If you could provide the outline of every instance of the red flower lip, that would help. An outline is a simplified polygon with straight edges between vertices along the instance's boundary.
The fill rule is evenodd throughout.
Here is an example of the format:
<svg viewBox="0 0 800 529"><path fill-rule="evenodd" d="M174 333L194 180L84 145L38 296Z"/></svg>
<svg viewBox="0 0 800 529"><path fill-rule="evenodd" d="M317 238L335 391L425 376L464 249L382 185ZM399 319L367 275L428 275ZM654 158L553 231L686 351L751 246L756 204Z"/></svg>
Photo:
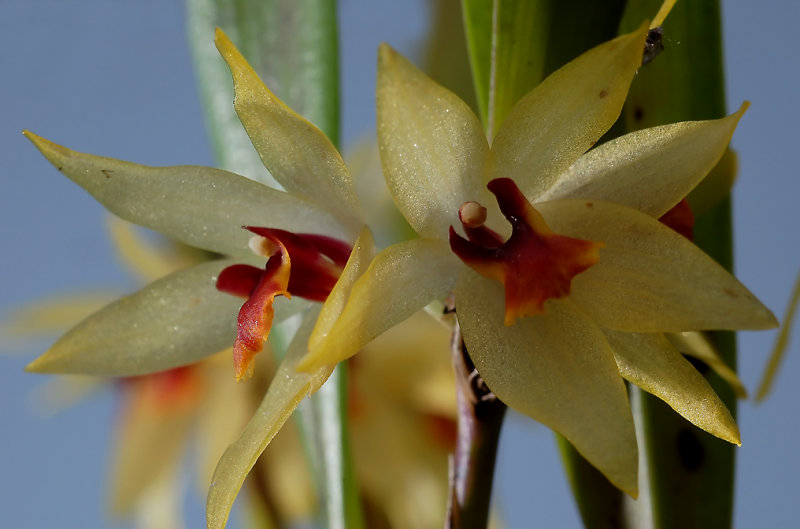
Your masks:
<svg viewBox="0 0 800 529"><path fill-rule="evenodd" d="M507 177L491 180L487 187L495 196L501 211L512 226L512 235L505 241L494 231L471 218L465 218L467 205L475 203L465 203L459 211L459 216L468 239L462 238L451 225L449 235L451 249L465 264L487 278L498 280L505 285L505 325L512 325L517 318L544 313L544 302L551 298L562 298L569 294L573 277L594 265L598 260L601 243L568 237L554 233L547 225L543 217L527 200L513 181Z"/></svg>
<svg viewBox="0 0 800 529"><path fill-rule="evenodd" d="M253 357L263 349L263 343L268 337L274 315L273 303L276 296L282 295L288 297L294 295L315 301L324 301L329 295L340 275L352 250L351 246L342 241L317 234L296 234L288 231L270 228L244 226L250 231L266 240L257 250L270 252L264 269L238 263L222 270L216 284L218 290L242 297L247 298L238 315L237 336L234 346L234 363L237 380L251 377L253 370Z"/></svg>

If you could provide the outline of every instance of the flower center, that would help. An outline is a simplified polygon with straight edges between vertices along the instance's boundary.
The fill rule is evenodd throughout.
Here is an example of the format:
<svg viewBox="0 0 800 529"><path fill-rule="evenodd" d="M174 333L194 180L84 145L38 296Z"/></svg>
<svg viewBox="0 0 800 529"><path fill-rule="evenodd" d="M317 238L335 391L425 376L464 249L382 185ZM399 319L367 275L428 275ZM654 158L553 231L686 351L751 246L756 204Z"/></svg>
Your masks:
<svg viewBox="0 0 800 529"><path fill-rule="evenodd" d="M323 301L327 298L337 281L353 248L346 243L329 237L313 234L297 234L282 230L258 227L245 227L255 234L249 241L249 247L255 254L268 258L264 270L248 265L238 264L227 267L219 275L216 285L218 290L248 299L238 314L237 335L233 351L236 380L252 377L254 356L261 351L270 331L274 314L273 303L276 296L282 295L288 297L294 295L315 301Z"/></svg>
<svg viewBox="0 0 800 529"><path fill-rule="evenodd" d="M544 312L544 302L551 298L562 298L569 294L573 277L594 265L599 260L599 250L604 244L556 234L549 228L541 214L530 204L511 179L501 178L490 181L487 187L495 196L502 212L512 226L512 235L505 241L495 232L484 225L486 209L474 202L463 203L458 213L468 239L461 236L451 227L449 236L451 249L465 264L485 277L503 282L505 289L505 325L512 325L518 317L532 316ZM473 215L480 207L484 212Z"/></svg>

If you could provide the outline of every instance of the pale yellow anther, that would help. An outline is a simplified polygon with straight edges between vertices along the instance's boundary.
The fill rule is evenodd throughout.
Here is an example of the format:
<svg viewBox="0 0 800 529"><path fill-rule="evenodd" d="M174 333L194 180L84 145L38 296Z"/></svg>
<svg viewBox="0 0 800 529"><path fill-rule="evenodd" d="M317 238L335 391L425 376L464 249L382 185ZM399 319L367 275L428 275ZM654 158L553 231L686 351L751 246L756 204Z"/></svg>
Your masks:
<svg viewBox="0 0 800 529"><path fill-rule="evenodd" d="M459 209L459 217L463 225L468 228L478 228L484 225L487 217L487 209L476 202L472 201L469 201L462 204Z"/></svg>
<svg viewBox="0 0 800 529"><path fill-rule="evenodd" d="M279 250L279 246L267 238L258 235L254 235L248 240L248 245L252 252L262 257L269 258Z"/></svg>

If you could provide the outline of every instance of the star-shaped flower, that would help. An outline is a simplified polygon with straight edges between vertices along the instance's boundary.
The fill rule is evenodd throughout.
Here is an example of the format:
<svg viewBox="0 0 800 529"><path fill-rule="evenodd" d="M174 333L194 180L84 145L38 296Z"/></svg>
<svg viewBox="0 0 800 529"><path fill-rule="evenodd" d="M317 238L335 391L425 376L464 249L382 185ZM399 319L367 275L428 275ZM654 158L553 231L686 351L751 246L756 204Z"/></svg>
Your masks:
<svg viewBox="0 0 800 529"><path fill-rule="evenodd" d="M112 212L128 221L157 230L179 242L232 258L204 262L169 275L95 313L60 339L46 354L32 363L29 370L54 373L64 372L124 376L144 374L189 364L231 346L238 300L218 291L218 287L245 296L255 295L241 310L247 314L239 319L241 354L235 364L239 378L252 368L250 362L269 332L275 294L292 292L319 302L330 292L346 262L362 223L350 174L336 149L320 130L286 106L265 87L251 67L220 30L216 42L233 75L236 93L234 105L265 166L285 190L274 189L236 174L212 168L187 166L156 168L75 152L28 132L24 132L53 165L85 189ZM245 225L261 237L254 243ZM277 279L278 289L269 289L271 279ZM293 303L295 312L308 305Z"/></svg>
<svg viewBox="0 0 800 529"><path fill-rule="evenodd" d="M332 329L318 329L311 335L310 350L299 369L312 369L350 357L373 338L432 301L454 292L456 310L467 350L488 387L507 404L560 432L616 485L635 496L637 489L637 445L623 377L656 395L700 427L726 440L739 444L739 433L732 417L708 384L662 334L707 329L762 329L776 326L775 317L738 281L684 237L656 221L690 192L721 157L746 106L721 120L672 124L632 133L591 149L618 117L630 83L642 59L647 26L640 29L596 47L556 71L518 103L489 145L476 117L460 99L432 81L386 45L380 49L378 81L378 132L385 178L399 209L421 238L396 244L381 252L354 285L346 306Z"/></svg>

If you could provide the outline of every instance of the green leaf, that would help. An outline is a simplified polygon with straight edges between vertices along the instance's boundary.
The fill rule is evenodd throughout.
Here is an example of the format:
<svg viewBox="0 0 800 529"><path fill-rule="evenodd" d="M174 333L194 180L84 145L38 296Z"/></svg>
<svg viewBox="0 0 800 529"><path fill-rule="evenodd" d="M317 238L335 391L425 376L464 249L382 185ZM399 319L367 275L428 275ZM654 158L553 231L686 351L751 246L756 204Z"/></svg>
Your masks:
<svg viewBox="0 0 800 529"><path fill-rule="evenodd" d="M155 230L186 244L229 255L250 254L247 244L251 234L241 227L246 225L265 226L299 232L312 232L342 237L343 232L331 214L322 208L294 195L273 189L235 174L213 168L192 166L152 167L76 152L26 131L24 133L56 168L87 191L111 212L128 221Z"/></svg>
<svg viewBox="0 0 800 529"><path fill-rule="evenodd" d="M147 374L189 364L230 347L235 338L236 318L241 302L238 298L219 292L215 285L217 275L226 266L233 264L233 260L218 260L197 265L177 272L150 284L132 295L119 299L90 316L63 336L42 356L28 366L26 370L42 373L63 373L111 376L129 376Z"/></svg>
<svg viewBox="0 0 800 529"><path fill-rule="evenodd" d="M732 520L735 447L694 427L657 399L644 395L642 401L653 507L656 527L707 528L729 528ZM699 0L692 2L678 2L664 23L665 50L652 62L641 69L633 84L623 115L629 131L677 121L721 118L725 113L724 82L722 66L719 8L717 0ZM732 264L730 199L726 199L698 217L695 227L695 243L729 270ZM637 0L629 2L622 27L622 31L658 10L660 0ZM735 369L736 361L734 333L715 332L709 335L726 364ZM735 418L736 396L733 387L711 371L703 373Z"/></svg>

